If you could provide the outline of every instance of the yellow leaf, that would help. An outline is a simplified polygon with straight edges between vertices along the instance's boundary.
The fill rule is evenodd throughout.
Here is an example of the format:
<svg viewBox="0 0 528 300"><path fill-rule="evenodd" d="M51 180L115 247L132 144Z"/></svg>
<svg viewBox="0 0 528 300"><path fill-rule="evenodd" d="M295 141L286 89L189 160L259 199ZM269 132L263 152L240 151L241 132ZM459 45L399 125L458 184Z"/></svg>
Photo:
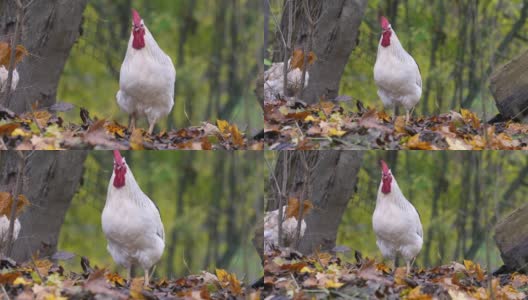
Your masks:
<svg viewBox="0 0 528 300"><path fill-rule="evenodd" d="M222 120L217 120L217 126L221 133L227 133L229 130L229 126L230 128L228 121Z"/></svg>
<svg viewBox="0 0 528 300"><path fill-rule="evenodd" d="M130 296L132 299L139 300L145 300L145 298L142 293L144 281L142 278L134 278L131 283L130 286Z"/></svg>
<svg viewBox="0 0 528 300"><path fill-rule="evenodd" d="M215 272L217 277L220 282L227 282L229 274L223 269L216 269Z"/></svg>
<svg viewBox="0 0 528 300"><path fill-rule="evenodd" d="M108 281L109 282L114 286L125 286L125 280L117 273L108 273L104 275Z"/></svg>
<svg viewBox="0 0 528 300"><path fill-rule="evenodd" d="M32 135L31 133L24 130L20 128L17 128L13 130L11 134L12 137L20 136L23 137L31 137Z"/></svg>
<svg viewBox="0 0 528 300"><path fill-rule="evenodd" d="M432 299L432 296L421 292L421 287L419 286L417 286L411 290L408 295L408 298L406 299L413 300L427 300Z"/></svg>
<svg viewBox="0 0 528 300"><path fill-rule="evenodd" d="M18 123L9 123L0 126L0 136L7 135L7 136L11 135L14 130L20 127L20 124Z"/></svg>
<svg viewBox="0 0 528 300"><path fill-rule="evenodd" d="M241 285L236 276L236 274L230 274L226 271L222 269L216 269L215 272L220 284L223 288L229 287L229 290L236 296L240 294L241 292Z"/></svg>
<svg viewBox="0 0 528 300"><path fill-rule="evenodd" d="M242 147L244 146L244 140L236 124L234 124L230 126L230 130L233 142L235 146Z"/></svg>
<svg viewBox="0 0 528 300"><path fill-rule="evenodd" d="M407 141L407 146L409 149L418 150L434 150L437 148L433 146L428 142L423 141L419 139L420 134L417 134L413 136Z"/></svg>
<svg viewBox="0 0 528 300"><path fill-rule="evenodd" d="M328 132L328 136L335 136L340 137L344 135L345 133L346 135L346 131L335 129L337 128L329 128Z"/></svg>
<svg viewBox="0 0 528 300"><path fill-rule="evenodd" d="M307 122L311 121L313 122L317 120L311 115L307 115L309 116L305 117L304 121Z"/></svg>
<svg viewBox="0 0 528 300"><path fill-rule="evenodd" d="M466 124L471 124L473 128L477 129L480 128L480 121L476 114L466 109L461 109L461 114Z"/></svg>
<svg viewBox="0 0 528 300"><path fill-rule="evenodd" d="M402 116L398 116L395 121L394 124L394 128L397 133L401 133L403 134L407 133L406 129L405 128L405 118ZM389 119L390 121L390 117L388 117Z"/></svg>
<svg viewBox="0 0 528 300"><path fill-rule="evenodd" d="M39 126L39 127L44 128L46 127L49 120L52 116L49 112L44 110L39 110L41 111L36 111L32 113L35 119Z"/></svg>
<svg viewBox="0 0 528 300"><path fill-rule="evenodd" d="M313 270L307 266L305 266L298 272L303 273L313 273L316 271L314 270Z"/></svg>
<svg viewBox="0 0 528 300"><path fill-rule="evenodd" d="M339 282L331 280L327 280L325 283L325 288L333 288L337 289L344 285L344 283Z"/></svg>
<svg viewBox="0 0 528 300"><path fill-rule="evenodd" d="M13 281L13 285L29 285L32 283L28 281L23 277L21 276L17 278Z"/></svg>
<svg viewBox="0 0 528 300"><path fill-rule="evenodd" d="M380 263L376 264L376 269L379 271L383 272L387 274L389 274L391 270L388 266L383 263Z"/></svg>
<svg viewBox="0 0 528 300"><path fill-rule="evenodd" d="M143 141L143 137L141 129L137 128L135 128L132 133L130 137L130 146L132 150L144 150Z"/></svg>
<svg viewBox="0 0 528 300"><path fill-rule="evenodd" d="M120 137L124 137L125 135L125 130L126 128L116 123L112 123L108 124L104 124L106 125L104 126L107 131L108 132L112 134L116 135Z"/></svg>
<svg viewBox="0 0 528 300"><path fill-rule="evenodd" d="M405 281L406 275L406 269L403 267L399 267L398 269L397 267L394 273L394 282L399 285L407 285L407 282Z"/></svg>

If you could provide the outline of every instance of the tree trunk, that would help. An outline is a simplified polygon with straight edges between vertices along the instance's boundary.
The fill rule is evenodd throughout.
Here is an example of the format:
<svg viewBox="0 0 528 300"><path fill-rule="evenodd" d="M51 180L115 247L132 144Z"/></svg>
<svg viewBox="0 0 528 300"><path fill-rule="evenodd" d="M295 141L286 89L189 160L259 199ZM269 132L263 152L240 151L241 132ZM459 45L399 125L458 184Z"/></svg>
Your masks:
<svg viewBox="0 0 528 300"><path fill-rule="evenodd" d="M501 253L501 256L507 268L512 271L521 271L528 272L527 264L528 262L528 205L526 205L519 209L518 209L504 219L498 222L495 228L495 241Z"/></svg>
<svg viewBox="0 0 528 300"><path fill-rule="evenodd" d="M10 102L10 108L19 113L24 111L33 103L38 100L40 106L46 107L55 103L58 84L66 61L73 45L81 33L82 15L88 0L58 0L54 1L33 1L27 9L22 27L21 43L26 47L30 54L17 68L20 75L20 82ZM9 36L13 33L16 20L16 6L15 1L3 1L0 5L0 35Z"/></svg>
<svg viewBox="0 0 528 300"><path fill-rule="evenodd" d="M304 154L298 151L290 153L291 161L288 173L289 174L285 195L292 195L299 194L305 184L308 186L305 199L311 200L315 207L306 217L307 228L299 246L299 250L304 253L309 253L315 250L320 246L322 251L329 250L335 247L337 232L343 214L349 201L356 189L357 177L361 164L363 153L359 151L305 151L306 161L310 161L314 168L310 171L308 182L304 183L306 169L300 156ZM276 163L275 175L278 181L282 183L284 152L281 152ZM268 204L268 210L278 209L278 201ZM272 180L269 184L270 189L275 190L275 184ZM279 195L275 191L274 195Z"/></svg>
<svg viewBox="0 0 528 300"><path fill-rule="evenodd" d="M320 12L313 18L316 21L314 35L312 39L313 51L319 59L308 69L309 75L308 87L303 92L302 99L310 103L315 103L322 97L333 99L338 95L340 80L351 53L358 43L359 28L364 14L367 2L366 0L333 0L329 1L307 0L311 10ZM292 29L293 43L293 48L303 48L309 39L310 25L304 12L303 5L304 1L298 0L293 0L294 10L294 24ZM282 15L281 27L284 37L288 35L288 14L286 10ZM274 57L274 61L282 61L286 50L283 45L279 44L280 50ZM278 40L283 41L278 31Z"/></svg>
<svg viewBox="0 0 528 300"><path fill-rule="evenodd" d="M87 155L86 151L68 151L60 152L36 151L32 153L24 152L29 156L24 172L22 192L32 203L20 217L21 230L13 248L13 258L18 261L25 261L39 250L39 257L51 255L56 251L60 229L67 210L78 187L83 173L83 165ZM0 153L0 191L12 191L15 183L18 155L13 151Z"/></svg>
<svg viewBox="0 0 528 300"><path fill-rule="evenodd" d="M524 75L528 67L528 51L514 59L499 69L491 76L490 85L490 89L492 94L495 99L497 107L503 119L523 119L523 117L528 115L528 77Z"/></svg>

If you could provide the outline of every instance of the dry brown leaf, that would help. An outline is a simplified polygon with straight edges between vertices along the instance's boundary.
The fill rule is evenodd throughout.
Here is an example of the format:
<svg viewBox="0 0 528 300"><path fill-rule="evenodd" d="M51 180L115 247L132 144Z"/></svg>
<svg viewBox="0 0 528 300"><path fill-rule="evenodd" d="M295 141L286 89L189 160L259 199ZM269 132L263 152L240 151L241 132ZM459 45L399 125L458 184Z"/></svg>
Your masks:
<svg viewBox="0 0 528 300"><path fill-rule="evenodd" d="M406 134L407 132L405 128L406 123L405 122L405 117L403 116L398 116L395 121L394 124L394 126L395 132L403 134Z"/></svg>
<svg viewBox="0 0 528 300"><path fill-rule="evenodd" d="M300 204L299 199L292 197L288 198L288 203L286 207L285 219L292 217L297 218L300 208ZM313 207L313 206L312 202L308 200L304 200L303 203L303 218L308 214Z"/></svg>
<svg viewBox="0 0 528 300"><path fill-rule="evenodd" d="M432 296L428 294L425 294L421 292L421 286L416 286L416 287L412 289L409 293L407 297L408 300L428 300L432 299Z"/></svg>
<svg viewBox="0 0 528 300"><path fill-rule="evenodd" d="M144 150L143 141L143 137L142 130L138 128L135 128L132 133L130 137L130 146L132 150Z"/></svg>
<svg viewBox="0 0 528 300"><path fill-rule="evenodd" d="M11 45L5 42L0 42L0 66L4 66L6 69L9 67L11 51ZM29 54L27 50L24 46L20 45L16 45L15 56L15 67L23 58Z"/></svg>
<svg viewBox="0 0 528 300"><path fill-rule="evenodd" d="M461 109L461 114L463 119L466 124L471 124L473 128L477 129L480 128L480 120L476 115L475 113L469 110L465 109Z"/></svg>
<svg viewBox="0 0 528 300"><path fill-rule="evenodd" d="M290 69L294 69L298 68L302 70L303 69L305 65L304 58L304 51L301 49L295 49L293 53L292 57L290 61ZM312 65L316 60L317 58L314 52L310 51L307 56L308 61L308 65Z"/></svg>
<svg viewBox="0 0 528 300"><path fill-rule="evenodd" d="M418 133L410 138L407 142L407 144L406 144L409 149L416 150L433 150L437 147L435 147L428 142L427 142L420 140L420 134Z"/></svg>
<svg viewBox="0 0 528 300"><path fill-rule="evenodd" d="M244 140L236 124L234 124L230 126L230 130L233 142L234 145L238 147L243 147L244 145Z"/></svg>
<svg viewBox="0 0 528 300"><path fill-rule="evenodd" d="M111 133L112 135L116 135L120 137L124 137L126 128L116 123L108 123L110 124L105 124L104 126L107 132ZM138 128L135 128L134 131L139 130Z"/></svg>
<svg viewBox="0 0 528 300"><path fill-rule="evenodd" d="M18 123L9 123L0 126L0 136L4 136L5 135L10 136L14 130L20 127L20 124Z"/></svg>

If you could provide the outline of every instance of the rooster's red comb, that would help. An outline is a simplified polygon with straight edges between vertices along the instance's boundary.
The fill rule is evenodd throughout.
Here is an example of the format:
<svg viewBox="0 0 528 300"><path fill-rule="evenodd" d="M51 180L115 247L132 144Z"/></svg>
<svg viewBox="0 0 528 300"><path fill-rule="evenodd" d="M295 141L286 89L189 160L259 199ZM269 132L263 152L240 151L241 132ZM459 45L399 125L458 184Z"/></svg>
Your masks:
<svg viewBox="0 0 528 300"><path fill-rule="evenodd" d="M136 10L132 8L133 24L139 26L141 23L141 18L139 14Z"/></svg>
<svg viewBox="0 0 528 300"><path fill-rule="evenodd" d="M380 163L382 170L383 173L388 173L389 171L389 169L386 163L382 160L380 160Z"/></svg>
<svg viewBox="0 0 528 300"><path fill-rule="evenodd" d="M385 30L389 28L390 24L386 17L382 16L380 18L380 23L383 30Z"/></svg>
<svg viewBox="0 0 528 300"><path fill-rule="evenodd" d="M120 150L113 150L114 158L115 162L119 164L122 164L123 163L123 159L119 151Z"/></svg>

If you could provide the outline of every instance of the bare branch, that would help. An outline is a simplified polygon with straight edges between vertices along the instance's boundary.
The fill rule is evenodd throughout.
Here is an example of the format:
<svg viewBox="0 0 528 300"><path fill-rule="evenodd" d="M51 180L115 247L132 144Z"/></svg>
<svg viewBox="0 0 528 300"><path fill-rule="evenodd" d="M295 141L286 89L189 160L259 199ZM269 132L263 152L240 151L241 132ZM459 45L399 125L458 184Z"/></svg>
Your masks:
<svg viewBox="0 0 528 300"><path fill-rule="evenodd" d="M14 224L16 217L16 211L18 199L21 192L23 179L22 178L26 162L26 159L22 151L16 151L19 157L18 166L17 176L14 190L13 195L13 201L12 203L9 224L7 242L7 248L5 252L6 256L10 257L13 247Z"/></svg>

